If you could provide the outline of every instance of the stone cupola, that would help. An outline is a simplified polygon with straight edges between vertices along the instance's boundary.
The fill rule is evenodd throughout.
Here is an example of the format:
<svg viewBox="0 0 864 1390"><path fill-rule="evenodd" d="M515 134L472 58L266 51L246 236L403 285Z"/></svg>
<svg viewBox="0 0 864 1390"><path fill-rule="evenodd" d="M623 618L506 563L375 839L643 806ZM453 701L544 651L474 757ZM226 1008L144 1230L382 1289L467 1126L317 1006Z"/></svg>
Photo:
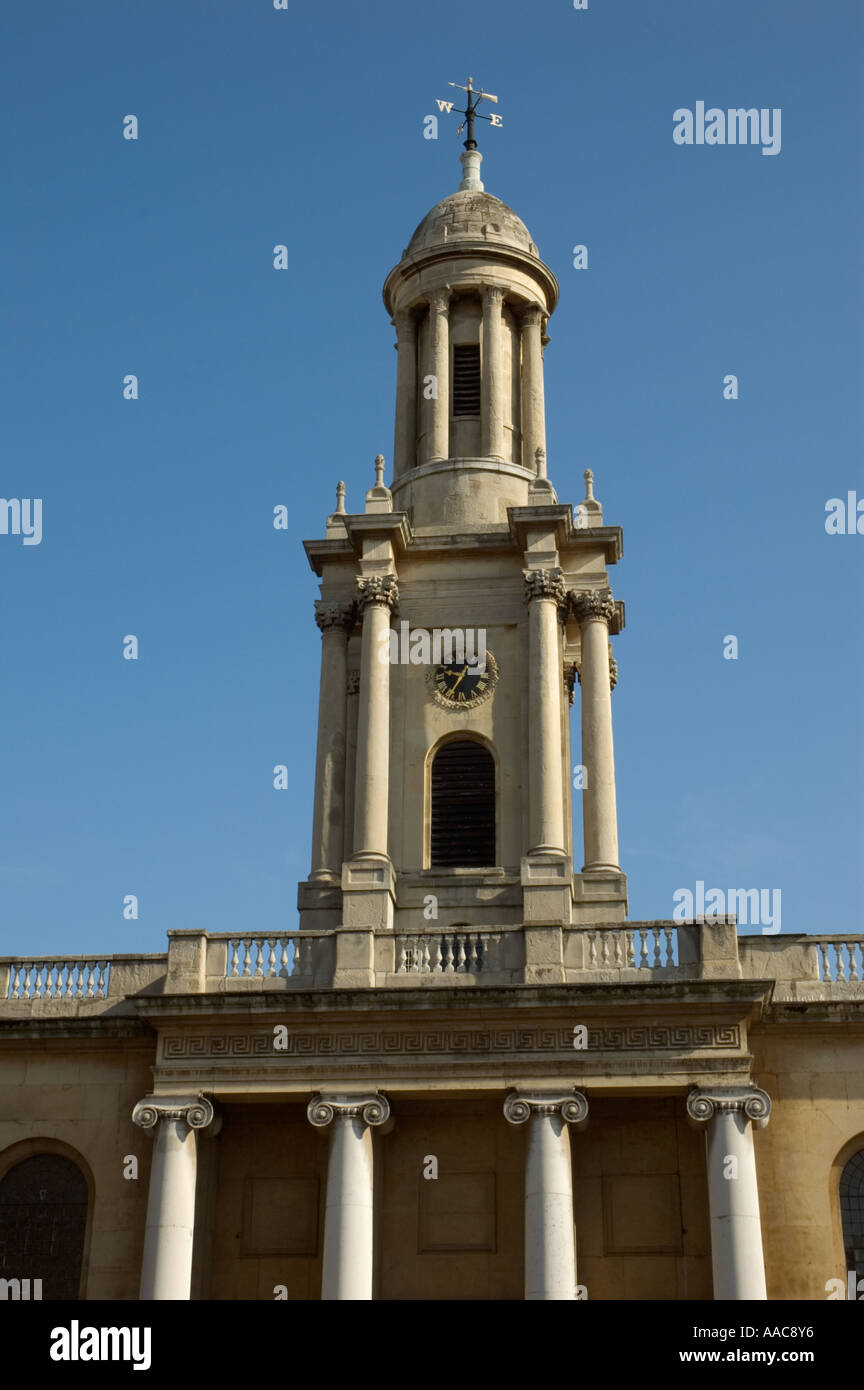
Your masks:
<svg viewBox="0 0 864 1390"><path fill-rule="evenodd" d="M475 149L462 154L464 177L458 190L443 199L421 220L400 260L385 280L383 298L397 333L398 362L392 495L394 508L408 514L414 527L507 524L507 507L527 505L530 487L545 474L545 423L543 360L547 322L558 301L558 286L522 220L504 203L485 190L479 176L482 155Z"/></svg>

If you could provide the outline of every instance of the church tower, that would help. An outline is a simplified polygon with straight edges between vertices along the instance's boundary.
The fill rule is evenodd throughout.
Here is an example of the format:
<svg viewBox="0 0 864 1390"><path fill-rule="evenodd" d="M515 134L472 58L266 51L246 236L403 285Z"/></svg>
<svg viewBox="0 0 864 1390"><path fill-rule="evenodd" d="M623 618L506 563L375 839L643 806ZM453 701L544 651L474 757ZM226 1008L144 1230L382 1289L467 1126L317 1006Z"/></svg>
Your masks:
<svg viewBox="0 0 864 1390"><path fill-rule="evenodd" d="M480 181L481 154L468 139L460 185L423 218L384 284L384 302L398 337L392 480L385 486L382 456L362 511L347 510L342 482L323 539L304 543L309 560L322 584L315 615L323 637L311 873L298 892L303 929L338 931L336 985L367 985L459 973L496 981L565 982L568 964L581 965L580 926L620 921L626 916L626 879L619 865L611 707L616 671L610 640L624 626L624 606L612 596L607 570L622 555L621 529L605 525L589 470L578 511L559 499L546 468L544 354L559 287L522 220ZM571 750L569 709L579 680L581 750ZM574 787L584 843L573 842Z"/></svg>

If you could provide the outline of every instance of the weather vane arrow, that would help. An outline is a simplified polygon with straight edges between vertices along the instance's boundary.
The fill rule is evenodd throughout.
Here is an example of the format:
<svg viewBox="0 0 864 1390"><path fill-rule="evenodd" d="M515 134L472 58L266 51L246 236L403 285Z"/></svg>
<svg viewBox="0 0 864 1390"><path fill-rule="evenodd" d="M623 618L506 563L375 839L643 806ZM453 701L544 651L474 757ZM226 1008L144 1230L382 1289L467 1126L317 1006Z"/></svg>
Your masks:
<svg viewBox="0 0 864 1390"><path fill-rule="evenodd" d="M466 117L457 130L457 136L467 127L467 137L464 143L465 150L477 150L474 130L475 118L488 120L492 126L500 127L504 124L502 117L496 113L488 115L477 111L478 104L483 100L497 104L499 97L473 87L473 79L469 76L467 86L452 82L447 84L467 92L467 108L455 108L456 112ZM450 114L454 109L454 102L436 99L439 111Z"/></svg>

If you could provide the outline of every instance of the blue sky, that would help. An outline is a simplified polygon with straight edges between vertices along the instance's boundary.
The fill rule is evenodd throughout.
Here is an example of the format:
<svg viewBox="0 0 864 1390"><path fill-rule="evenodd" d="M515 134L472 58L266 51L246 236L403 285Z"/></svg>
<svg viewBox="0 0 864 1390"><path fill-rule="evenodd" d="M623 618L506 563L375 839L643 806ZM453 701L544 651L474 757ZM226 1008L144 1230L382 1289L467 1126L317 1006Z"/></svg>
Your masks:
<svg viewBox="0 0 864 1390"><path fill-rule="evenodd" d="M610 577L627 606L614 707L622 867L629 873L631 918L669 917L680 886L781 888L783 931L859 931L862 800L862 536L825 534L825 501L864 488L862 461L862 8L857 0L591 1L583 13L564 0L302 5L276 12L270 0L31 5L10 0L3 13L5 143L10 151L3 254L13 269L7 295L1 495L43 498L42 544L0 534L2 791L0 830L0 953L162 951L167 929L272 930L296 926L296 882L308 874L319 648L311 607L318 590L300 540L321 535L339 477L348 483L348 510L360 510L377 451L391 457L396 353L379 289L423 214L459 181L456 118L441 118L438 141L423 139L423 117L469 73L500 97L501 130L481 130L485 186L520 213L562 285L546 360L549 473L561 498L578 502L589 465L609 523L624 527L625 558ZM782 109L782 150L675 145L672 112L705 105ZM272 767L289 765L291 789L273 790ZM125 374L139 375L140 400L122 400ZM122 660L122 638L139 636L140 660ZM288 505L290 530L273 531L272 508ZM574 244L589 246L589 270L572 268ZM139 920L123 920L123 896L139 896ZM122 118L138 115L139 140L122 139ZM739 660L723 660L724 635L739 637ZM739 400L722 399L726 374L739 376ZM273 270L275 244L288 245L289 269Z"/></svg>

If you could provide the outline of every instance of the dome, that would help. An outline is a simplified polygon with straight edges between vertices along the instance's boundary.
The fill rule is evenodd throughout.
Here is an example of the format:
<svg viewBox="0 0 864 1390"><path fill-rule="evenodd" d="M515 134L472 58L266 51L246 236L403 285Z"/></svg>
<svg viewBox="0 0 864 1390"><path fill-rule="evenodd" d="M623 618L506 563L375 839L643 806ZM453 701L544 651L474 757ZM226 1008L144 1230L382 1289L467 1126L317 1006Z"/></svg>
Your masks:
<svg viewBox="0 0 864 1390"><path fill-rule="evenodd" d="M404 254L409 257L430 249L462 242L486 241L516 247L535 257L539 254L528 230L519 217L501 200L486 192L472 189L455 192L441 200L424 218L416 229Z"/></svg>

